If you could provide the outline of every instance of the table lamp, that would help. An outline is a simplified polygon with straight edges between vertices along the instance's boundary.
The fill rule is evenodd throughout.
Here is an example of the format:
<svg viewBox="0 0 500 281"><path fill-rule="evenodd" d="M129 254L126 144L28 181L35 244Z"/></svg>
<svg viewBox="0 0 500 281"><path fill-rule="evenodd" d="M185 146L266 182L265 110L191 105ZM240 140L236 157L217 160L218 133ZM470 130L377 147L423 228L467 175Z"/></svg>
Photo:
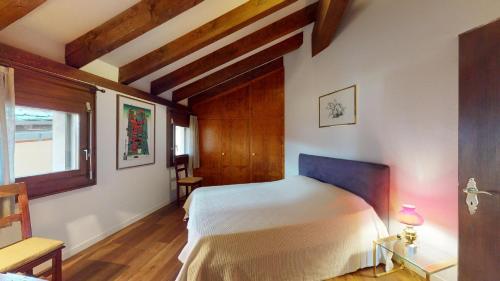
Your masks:
<svg viewBox="0 0 500 281"><path fill-rule="evenodd" d="M415 211L415 206L407 204L404 204L398 214L398 220L407 227L403 231L405 241L407 245L412 246L416 246L414 243L417 238L416 230L412 227L422 225L424 221L423 217Z"/></svg>

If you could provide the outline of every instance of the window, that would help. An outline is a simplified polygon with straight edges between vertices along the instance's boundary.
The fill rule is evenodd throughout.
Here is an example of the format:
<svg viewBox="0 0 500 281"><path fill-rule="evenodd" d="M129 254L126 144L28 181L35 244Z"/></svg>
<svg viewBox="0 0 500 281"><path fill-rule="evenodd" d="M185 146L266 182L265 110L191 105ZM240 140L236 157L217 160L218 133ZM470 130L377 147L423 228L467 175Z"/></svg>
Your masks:
<svg viewBox="0 0 500 281"><path fill-rule="evenodd" d="M16 177L24 177L79 169L79 114L21 106L16 106L15 115L16 120L14 170Z"/></svg>
<svg viewBox="0 0 500 281"><path fill-rule="evenodd" d="M170 126L167 126L167 144L168 148L167 153L167 167L173 166L174 162L175 156L182 155L187 153L187 138L186 136L189 125L189 113L185 111L180 111L172 109L167 111L167 120L170 120Z"/></svg>
<svg viewBox="0 0 500 281"><path fill-rule="evenodd" d="M175 152L175 156L186 154L186 130L187 128L180 126L175 126L175 132L174 134L175 138L174 142Z"/></svg>
<svg viewBox="0 0 500 281"><path fill-rule="evenodd" d="M16 67L14 76L15 84L15 98L16 102L15 117L16 126L15 135L14 170L17 182L26 182L30 198L40 197L96 184L95 123L95 87L35 71Z"/></svg>

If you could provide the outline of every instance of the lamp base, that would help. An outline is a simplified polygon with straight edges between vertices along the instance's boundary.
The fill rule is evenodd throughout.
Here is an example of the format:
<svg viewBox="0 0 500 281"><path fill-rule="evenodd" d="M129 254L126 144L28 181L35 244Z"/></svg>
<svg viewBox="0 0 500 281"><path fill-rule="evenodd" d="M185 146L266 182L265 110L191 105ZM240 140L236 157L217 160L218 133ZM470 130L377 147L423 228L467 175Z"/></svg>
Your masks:
<svg viewBox="0 0 500 281"><path fill-rule="evenodd" d="M403 235L405 240L405 244L408 245L416 246L415 242L417 238L417 234L415 230L412 226L407 226L403 231Z"/></svg>

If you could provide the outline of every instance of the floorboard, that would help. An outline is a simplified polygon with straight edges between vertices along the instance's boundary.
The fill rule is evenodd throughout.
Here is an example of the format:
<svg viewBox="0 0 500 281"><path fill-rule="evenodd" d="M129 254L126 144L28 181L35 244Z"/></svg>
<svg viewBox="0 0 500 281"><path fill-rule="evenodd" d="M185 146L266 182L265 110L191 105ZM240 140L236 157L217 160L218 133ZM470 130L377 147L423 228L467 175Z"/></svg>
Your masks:
<svg viewBox="0 0 500 281"><path fill-rule="evenodd" d="M63 262L63 281L117 281L126 280L155 281L174 281L182 264L176 259L187 240L186 223L182 221L184 210L173 204L163 208L101 241ZM370 269L365 269L354 273L334 278L327 281L419 281L423 279L408 271L400 271L393 274L378 278L374 278Z"/></svg>

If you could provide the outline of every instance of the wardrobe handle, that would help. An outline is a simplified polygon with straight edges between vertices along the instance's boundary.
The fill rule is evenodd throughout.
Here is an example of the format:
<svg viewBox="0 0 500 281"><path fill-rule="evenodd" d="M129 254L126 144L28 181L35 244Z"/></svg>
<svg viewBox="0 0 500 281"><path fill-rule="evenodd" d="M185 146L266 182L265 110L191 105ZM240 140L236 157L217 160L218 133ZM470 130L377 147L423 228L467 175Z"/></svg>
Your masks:
<svg viewBox="0 0 500 281"><path fill-rule="evenodd" d="M222 152L222 156L226 155L224 154L226 153Z"/></svg>
<svg viewBox="0 0 500 281"><path fill-rule="evenodd" d="M257 154L253 153L250 155L254 156Z"/></svg>

